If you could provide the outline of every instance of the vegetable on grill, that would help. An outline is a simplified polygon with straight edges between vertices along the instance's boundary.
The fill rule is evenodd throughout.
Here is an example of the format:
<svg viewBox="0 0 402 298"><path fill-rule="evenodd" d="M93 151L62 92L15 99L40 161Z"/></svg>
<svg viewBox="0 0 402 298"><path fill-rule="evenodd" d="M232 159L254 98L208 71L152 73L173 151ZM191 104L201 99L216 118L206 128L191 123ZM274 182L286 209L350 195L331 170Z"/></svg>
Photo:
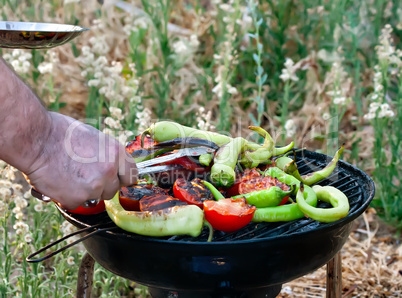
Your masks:
<svg viewBox="0 0 402 298"><path fill-rule="evenodd" d="M253 221L256 222L271 222L290 221L301 218L305 216L303 212L299 208L298 204L287 204L283 205L274 207L258 208L254 214ZM270 167L263 175L276 178L283 183L290 185L295 185L295 191L298 191L300 187L300 182L296 178L292 176L287 174L276 167ZM316 207L317 203L317 197L314 191L308 186L304 186L304 190L307 195L306 204Z"/></svg>
<svg viewBox="0 0 402 298"><path fill-rule="evenodd" d="M276 206L280 204L285 197L289 196L289 194L293 192L293 187L290 188L290 190L286 191L277 186L273 186L268 189L261 190L243 194L236 196L232 197L232 199L241 198L241 197L245 198L248 203L257 207L257 208L270 207Z"/></svg>
<svg viewBox="0 0 402 298"><path fill-rule="evenodd" d="M318 171L314 172L301 176L298 170L295 160L285 156L279 157L275 162L278 168L282 169L285 172L295 177L300 181L307 185L311 185L320 181L330 176L334 170L337 164L344 149L344 145L343 144L335 154L331 162L324 168Z"/></svg>
<svg viewBox="0 0 402 298"><path fill-rule="evenodd" d="M203 201L213 199L213 196L210 190L202 183L201 179L197 178L190 181L182 178L178 178L175 182L173 186L173 192L174 196L180 200L197 206L201 208L203 207Z"/></svg>
<svg viewBox="0 0 402 298"><path fill-rule="evenodd" d="M344 217L348 214L349 210L349 203L348 199L344 193L334 187L330 186L324 186L324 187L317 185L313 186L313 190L314 190L319 200L329 203L334 207L332 208L316 208L306 203L306 197L308 194L304 191L305 187L301 182L300 188L297 194L296 199L298 205L301 211L307 216L317 221L329 223L340 219Z"/></svg>
<svg viewBox="0 0 402 298"><path fill-rule="evenodd" d="M127 231L146 236L160 236L183 235L189 235L195 237L201 233L203 227L204 217L203 211L198 207L193 205L177 206L155 211L145 211L141 212L137 211L127 211L120 205L118 193L112 200L105 201L106 210L109 216L117 226Z"/></svg>
<svg viewBox="0 0 402 298"><path fill-rule="evenodd" d="M238 161L239 155L244 149L246 142L243 138L234 138L228 143L222 146L217 152L214 159L214 163L211 169L211 179L214 184L218 186L230 186L234 183L236 176L234 169Z"/></svg>
<svg viewBox="0 0 402 298"><path fill-rule="evenodd" d="M251 222L254 213L257 207L247 204L244 198L232 199L224 198L217 201L209 200L203 202L203 207L205 215L205 219L211 224L214 229L219 230L225 232L233 232L242 228Z"/></svg>
<svg viewBox="0 0 402 298"><path fill-rule="evenodd" d="M85 215L93 215L98 214L105 211L105 205L103 200L102 200L98 202L96 206L89 208L80 206L73 210L67 210L68 212L76 214Z"/></svg>
<svg viewBox="0 0 402 298"><path fill-rule="evenodd" d="M201 182L206 186L207 186L217 201L211 200L207 200L203 202L203 207L206 221L210 223L213 228L225 232L233 232L240 229L250 223L253 217L256 207L251 205L246 202L245 198L225 198L221 192L210 183L206 181Z"/></svg>

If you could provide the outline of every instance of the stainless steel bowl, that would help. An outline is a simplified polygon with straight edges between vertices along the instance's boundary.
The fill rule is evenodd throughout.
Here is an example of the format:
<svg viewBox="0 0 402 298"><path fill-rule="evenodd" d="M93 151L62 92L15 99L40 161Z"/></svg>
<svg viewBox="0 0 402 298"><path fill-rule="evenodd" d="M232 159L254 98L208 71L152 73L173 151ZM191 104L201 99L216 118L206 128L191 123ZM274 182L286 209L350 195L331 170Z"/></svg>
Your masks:
<svg viewBox="0 0 402 298"><path fill-rule="evenodd" d="M0 47L3 48L37 49L47 49L64 44L78 36L83 32L90 29L73 25L50 23L20 22L0 21Z"/></svg>

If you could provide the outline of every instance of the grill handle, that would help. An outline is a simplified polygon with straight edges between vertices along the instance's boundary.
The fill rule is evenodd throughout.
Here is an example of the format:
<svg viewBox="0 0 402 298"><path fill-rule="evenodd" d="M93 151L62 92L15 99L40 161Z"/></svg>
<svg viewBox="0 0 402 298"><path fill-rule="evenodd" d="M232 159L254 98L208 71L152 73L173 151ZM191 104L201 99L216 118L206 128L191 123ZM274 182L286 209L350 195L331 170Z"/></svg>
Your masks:
<svg viewBox="0 0 402 298"><path fill-rule="evenodd" d="M113 230L119 228L114 225L105 227L106 223L101 223L96 225L87 227L76 231L65 236L49 244L37 251L33 253L26 258L26 261L30 263L35 263L40 262L46 260L63 251L70 247L71 247L83 241L92 236L101 232ZM63 241L69 238L82 233L94 230L86 235L75 241L62 247L55 251L48 254L41 258L33 258L43 252Z"/></svg>

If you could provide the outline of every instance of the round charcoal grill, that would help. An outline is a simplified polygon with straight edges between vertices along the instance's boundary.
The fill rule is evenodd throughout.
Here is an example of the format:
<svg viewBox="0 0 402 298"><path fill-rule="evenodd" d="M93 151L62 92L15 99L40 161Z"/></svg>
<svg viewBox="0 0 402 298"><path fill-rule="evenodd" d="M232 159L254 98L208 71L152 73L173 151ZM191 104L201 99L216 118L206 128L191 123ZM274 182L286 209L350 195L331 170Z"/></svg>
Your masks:
<svg viewBox="0 0 402 298"><path fill-rule="evenodd" d="M208 232L205 227L200 237L178 236L159 238L142 236L126 232L116 227L110 220L106 213L92 216L82 216L68 213L60 209L63 216L74 225L80 228L86 228L83 232L84 246L95 261L108 270L120 276L150 287L150 293L155 297L274 297L279 293L282 284L311 272L324 265L338 253L346 241L352 229L353 220L365 211L374 195L374 183L364 172L345 162L339 161L337 168L330 177L319 183L321 185L331 185L343 191L349 199L350 211L347 217L332 223L321 223L308 218L282 223L252 223L240 230L233 233L226 233L215 231L213 241L207 244ZM323 168L332 158L328 156L308 151L297 152L297 162L300 173L304 174ZM319 207L328 207L322 201Z"/></svg>

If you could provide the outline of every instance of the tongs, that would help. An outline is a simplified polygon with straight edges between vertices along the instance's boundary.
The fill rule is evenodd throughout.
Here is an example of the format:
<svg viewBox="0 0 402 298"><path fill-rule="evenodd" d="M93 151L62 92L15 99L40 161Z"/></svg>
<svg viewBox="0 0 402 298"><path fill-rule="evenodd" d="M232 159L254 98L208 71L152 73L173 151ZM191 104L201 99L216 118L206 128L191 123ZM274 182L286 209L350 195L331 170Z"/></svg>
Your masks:
<svg viewBox="0 0 402 298"><path fill-rule="evenodd" d="M216 149L205 147L194 147L192 148L188 148L180 149L171 154L153 158L152 159L137 163L138 172L139 176L143 176L149 174L163 172L178 168L178 166L173 164L169 165L157 165L177 159L184 156L198 156L209 153L215 153Z"/></svg>

